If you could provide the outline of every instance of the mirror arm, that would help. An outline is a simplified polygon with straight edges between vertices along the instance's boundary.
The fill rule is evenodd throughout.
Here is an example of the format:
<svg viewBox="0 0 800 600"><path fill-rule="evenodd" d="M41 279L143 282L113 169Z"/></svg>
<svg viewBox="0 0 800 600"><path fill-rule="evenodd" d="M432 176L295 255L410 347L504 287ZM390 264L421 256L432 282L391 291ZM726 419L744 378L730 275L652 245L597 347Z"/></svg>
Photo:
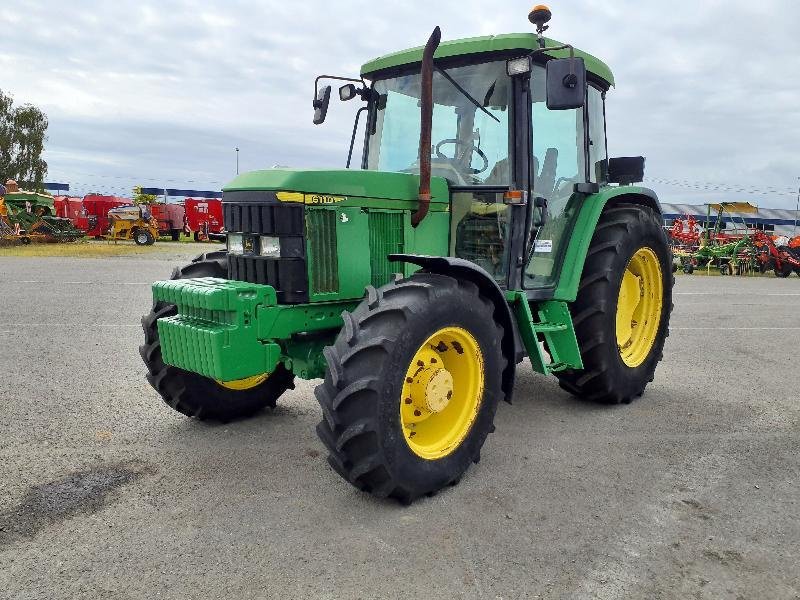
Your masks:
<svg viewBox="0 0 800 600"><path fill-rule="evenodd" d="M354 125L351 138L346 166L347 169L350 169L353 150L357 132L359 121L362 113L368 110L368 106L363 106L357 111Z"/></svg>
<svg viewBox="0 0 800 600"><path fill-rule="evenodd" d="M314 94L315 102L318 95L318 85L320 80L324 79L328 79L340 81L345 81L349 82L360 83L366 87L366 82L361 78L357 79L353 78L337 76L323 74L316 77L314 83Z"/></svg>

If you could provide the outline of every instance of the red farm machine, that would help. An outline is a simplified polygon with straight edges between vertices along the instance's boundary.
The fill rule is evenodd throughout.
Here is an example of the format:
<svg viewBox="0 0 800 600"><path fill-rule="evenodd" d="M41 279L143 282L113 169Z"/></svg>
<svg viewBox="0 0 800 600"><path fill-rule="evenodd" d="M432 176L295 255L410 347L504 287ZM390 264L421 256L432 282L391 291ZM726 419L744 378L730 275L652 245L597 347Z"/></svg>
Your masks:
<svg viewBox="0 0 800 600"><path fill-rule="evenodd" d="M169 237L174 241L178 241L182 232L184 231L185 213L185 209L183 205L175 203L154 203L150 205L151 214L158 222L158 231L160 236Z"/></svg>
<svg viewBox="0 0 800 600"><path fill-rule="evenodd" d="M109 211L120 206L130 205L133 202L127 198L96 194L89 194L84 197L81 214L75 221L76 226L80 229L84 231L87 236L98 238L102 238L109 229L110 223L108 216Z"/></svg>
<svg viewBox="0 0 800 600"><path fill-rule="evenodd" d="M81 218L83 209L83 199L79 197L61 196L54 196L54 205L55 215L60 218L65 218L71 220L77 227L77 221Z"/></svg>
<svg viewBox="0 0 800 600"><path fill-rule="evenodd" d="M772 269L776 277L783 278L790 276L793 272L800 276L800 246L793 248L786 243L778 245L772 237L758 230L753 235L753 242L757 251L756 256L761 273ZM789 242L788 238L784 238L781 242Z"/></svg>
<svg viewBox="0 0 800 600"><path fill-rule="evenodd" d="M223 212L221 199L213 198L185 198L185 230L187 234L193 236L196 241L207 241L211 239L224 239Z"/></svg>

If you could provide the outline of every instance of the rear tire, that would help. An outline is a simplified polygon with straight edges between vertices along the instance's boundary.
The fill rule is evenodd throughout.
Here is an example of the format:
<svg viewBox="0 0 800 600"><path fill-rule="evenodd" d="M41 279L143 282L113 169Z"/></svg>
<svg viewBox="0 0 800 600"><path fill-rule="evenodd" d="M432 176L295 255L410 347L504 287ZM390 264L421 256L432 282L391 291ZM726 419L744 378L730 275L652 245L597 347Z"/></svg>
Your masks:
<svg viewBox="0 0 800 600"><path fill-rule="evenodd" d="M602 214L588 250L576 301L569 305L584 366L583 371L567 370L556 374L563 389L584 400L610 404L627 403L642 395L648 383L653 380L655 370L662 357L664 343L668 334L669 319L672 308L672 288L675 280L670 268L672 258L667 239L657 213L651 208L639 205L617 204L606 208ZM617 342L616 317L623 276L634 254L648 247L658 259L662 281L661 313L654 341L642 363L632 368L623 361Z"/></svg>
<svg viewBox="0 0 800 600"><path fill-rule="evenodd" d="M180 236L181 234L180 230L173 230L171 233L171 237L172 241L176 241L176 242L180 240Z"/></svg>
<svg viewBox="0 0 800 600"><path fill-rule="evenodd" d="M481 449L489 433L494 430L493 420L502 392L502 373L506 364L501 348L503 329L495 321L493 304L471 283L440 274L419 273L378 288L367 287L367 298L351 313L343 313L344 325L333 344L324 351L328 366L324 382L314 390L324 417L317 427L317 433L329 452L328 463L342 477L356 487L379 497L390 497L407 504L422 495L431 495L447 485L456 483L471 464L479 461ZM482 393L461 395L469 386L467 376L456 376L444 407L429 415L440 420L445 437L454 429L459 433L434 457L423 457L412 432L418 426L421 437L433 432L423 430L425 421L412 426L405 422L404 410L415 410L405 392L413 365L420 365L418 373L430 367L417 359L421 349L428 351L427 341L445 329L466 331L475 343L482 360L471 361L480 371ZM442 353L438 357L445 371L452 368L444 361L463 360L456 355L446 355L446 350L470 357L458 343L443 344L429 347ZM475 405L460 414L472 415L460 430L459 403L465 398L471 398Z"/></svg>
<svg viewBox="0 0 800 600"><path fill-rule="evenodd" d="M261 384L245 390L235 390L224 387L212 379L163 363L157 327L157 319L177 314L175 305L156 301L151 312L141 319L146 342L138 348L141 356L148 369L147 380L169 406L184 415L202 420L215 420L224 422L250 416L267 407L274 407L277 399L288 389L294 389L293 374L281 365ZM198 256L188 265L173 272L171 279L183 279L199 277L227 277L226 251L218 251Z"/></svg>

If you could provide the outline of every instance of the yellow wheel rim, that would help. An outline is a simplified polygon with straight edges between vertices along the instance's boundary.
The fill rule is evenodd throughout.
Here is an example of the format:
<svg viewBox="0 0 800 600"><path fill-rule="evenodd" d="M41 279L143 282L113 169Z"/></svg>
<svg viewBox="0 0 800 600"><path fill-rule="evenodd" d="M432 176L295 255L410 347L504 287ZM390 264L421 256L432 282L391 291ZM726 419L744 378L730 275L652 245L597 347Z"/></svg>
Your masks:
<svg viewBox="0 0 800 600"><path fill-rule="evenodd" d="M469 432L478 414L484 391L484 366L482 353L476 340L467 330L459 327L446 327L437 331L422 344L414 355L406 372L400 400L400 415L403 434L409 447L416 455L428 460L437 460L450 454L458 448Z"/></svg>
<svg viewBox="0 0 800 600"><path fill-rule="evenodd" d="M265 381L269 377L268 373L263 374L237 380L229 381L224 381L216 380L218 384L227 389L238 391L243 391L256 387Z"/></svg>
<svg viewBox="0 0 800 600"><path fill-rule="evenodd" d="M663 280L661 268L658 257L650 247L642 247L631 258L624 273L619 292L616 316L616 338L621 358L627 366L633 368L642 364L648 356L657 338L660 324L663 299Z"/></svg>

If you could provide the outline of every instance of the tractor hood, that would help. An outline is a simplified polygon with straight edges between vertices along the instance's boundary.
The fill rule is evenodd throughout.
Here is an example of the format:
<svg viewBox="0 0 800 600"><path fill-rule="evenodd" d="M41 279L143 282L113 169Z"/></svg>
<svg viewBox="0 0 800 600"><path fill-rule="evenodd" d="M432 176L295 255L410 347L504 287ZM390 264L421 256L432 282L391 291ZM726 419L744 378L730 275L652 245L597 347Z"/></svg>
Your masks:
<svg viewBox="0 0 800 600"><path fill-rule="evenodd" d="M272 169L248 172L240 175L223 188L223 192L246 191L281 191L393 200L414 201L418 199L419 179L418 175L405 173L342 169L326 170ZM447 203L449 199L449 189L446 179L439 177L433 177L431 183L431 202L436 203Z"/></svg>

